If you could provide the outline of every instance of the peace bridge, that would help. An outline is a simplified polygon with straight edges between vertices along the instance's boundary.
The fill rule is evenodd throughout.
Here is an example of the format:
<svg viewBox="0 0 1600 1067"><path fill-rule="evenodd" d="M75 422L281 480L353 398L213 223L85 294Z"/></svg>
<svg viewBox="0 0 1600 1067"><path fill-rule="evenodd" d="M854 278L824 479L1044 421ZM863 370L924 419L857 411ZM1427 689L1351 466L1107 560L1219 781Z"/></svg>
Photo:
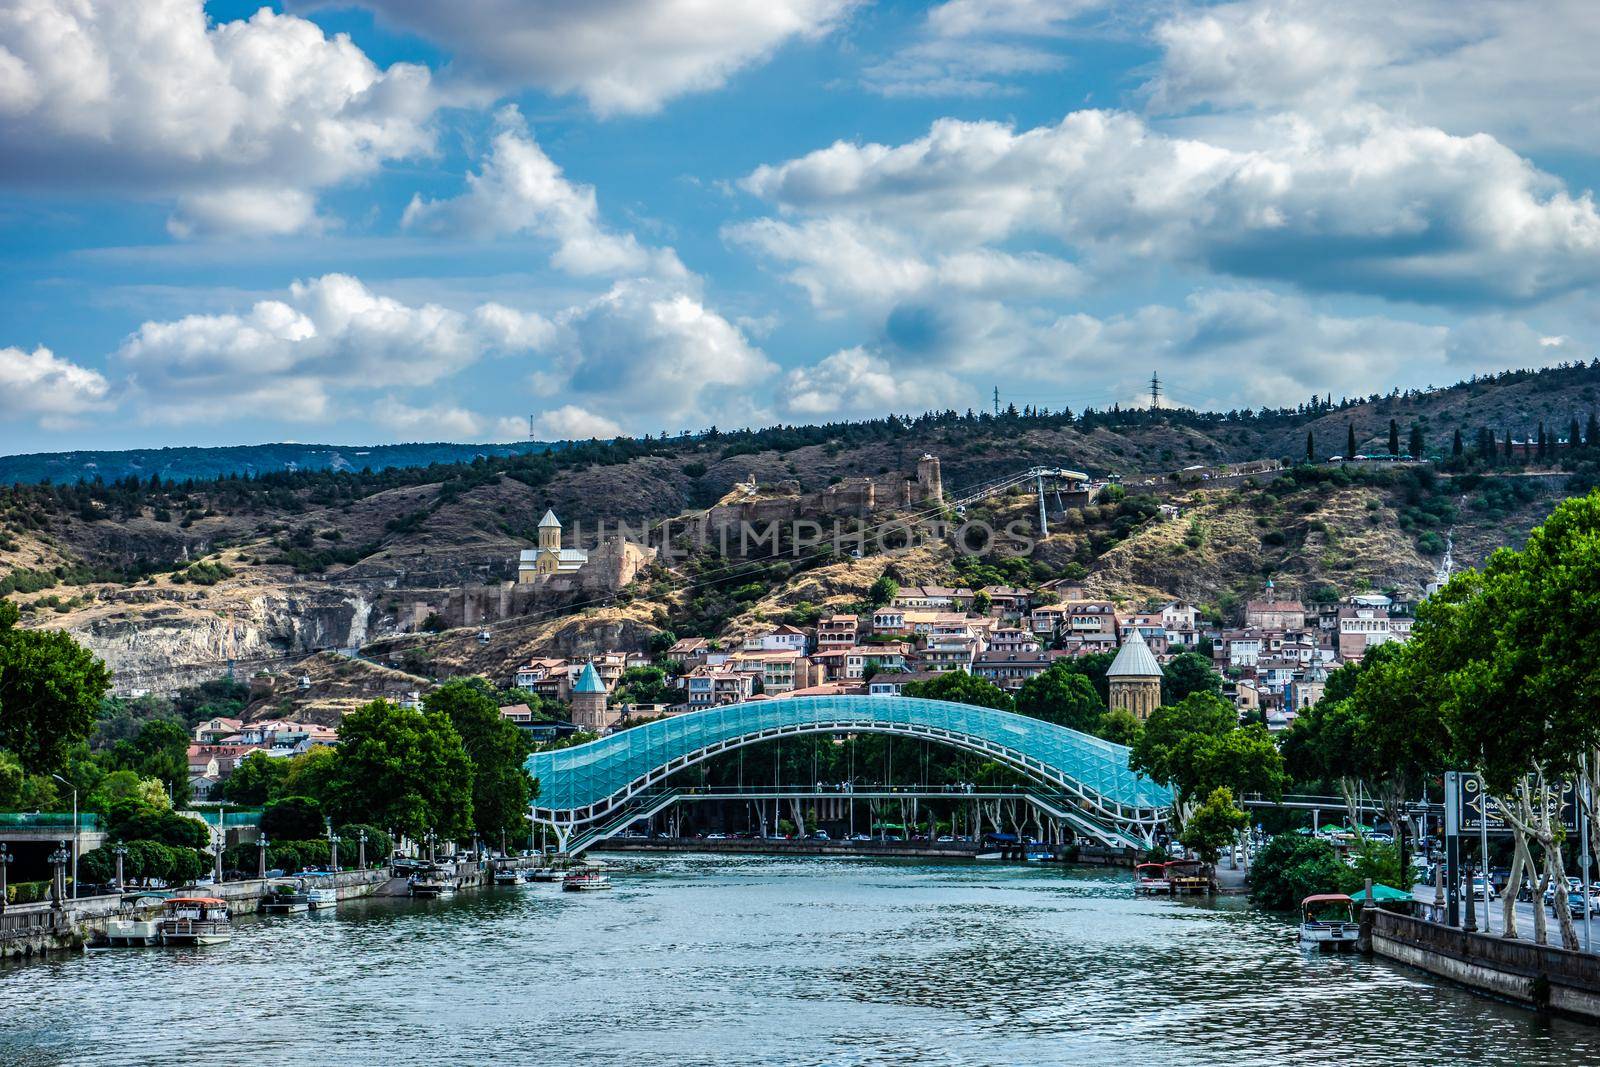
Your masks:
<svg viewBox="0 0 1600 1067"><path fill-rule="evenodd" d="M724 752L787 737L827 734L880 734L921 739L980 754L1028 777L1037 785L1021 794L1028 802L1084 837L1109 846L1148 847L1169 817L1173 799L1170 790L1130 769L1127 747L1016 713L956 703L908 697L847 695L789 698L728 705L659 720L580 745L530 756L525 766L540 782L540 794L530 814L535 822L552 827L562 852L576 854L687 797L669 781L675 774Z"/></svg>

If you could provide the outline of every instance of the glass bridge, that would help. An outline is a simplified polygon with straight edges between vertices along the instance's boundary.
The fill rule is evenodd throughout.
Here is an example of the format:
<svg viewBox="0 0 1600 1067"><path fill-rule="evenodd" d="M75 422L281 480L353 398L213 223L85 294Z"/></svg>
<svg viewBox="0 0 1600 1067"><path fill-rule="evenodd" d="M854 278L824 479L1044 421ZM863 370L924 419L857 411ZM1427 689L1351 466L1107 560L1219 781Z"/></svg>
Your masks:
<svg viewBox="0 0 1600 1067"><path fill-rule="evenodd" d="M589 743L530 756L525 767L541 784L531 818L554 829L563 851L576 851L614 834L672 802L671 775L722 752L790 735L879 733L919 738L978 753L1034 779L1040 787L1036 803L1086 836L1114 845L1146 845L1169 818L1173 798L1169 789L1131 770L1126 747L1023 715L962 704L907 697L846 695L762 700L692 712L621 731Z"/></svg>

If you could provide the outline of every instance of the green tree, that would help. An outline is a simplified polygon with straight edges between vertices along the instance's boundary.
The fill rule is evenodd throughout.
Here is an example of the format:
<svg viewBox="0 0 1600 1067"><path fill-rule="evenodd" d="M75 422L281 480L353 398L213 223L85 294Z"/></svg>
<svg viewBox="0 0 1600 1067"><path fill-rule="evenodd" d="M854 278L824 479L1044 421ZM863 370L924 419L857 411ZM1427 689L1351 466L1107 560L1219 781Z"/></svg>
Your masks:
<svg viewBox="0 0 1600 1067"><path fill-rule="evenodd" d="M987 680L959 670L952 670L926 681L910 682L903 687L903 693L907 696L960 703L1008 711L1013 710L1013 701L1011 696Z"/></svg>
<svg viewBox="0 0 1600 1067"><path fill-rule="evenodd" d="M1106 708L1088 678L1058 663L1023 682L1015 698L1015 710L1022 714L1084 732L1094 733Z"/></svg>
<svg viewBox="0 0 1600 1067"><path fill-rule="evenodd" d="M531 748L524 731L501 717L491 687L481 678L457 679L445 683L423 699L427 712L445 716L458 734L472 765L472 800L473 824L479 835L489 843L522 836L525 829L527 812L533 796L533 782L523 766ZM661 686L665 674L657 668L636 668L635 686Z"/></svg>
<svg viewBox="0 0 1600 1067"><path fill-rule="evenodd" d="M1236 710L1220 697L1207 693L1195 693L1174 705L1164 705L1150 715L1130 752L1130 766L1175 789L1177 810L1182 821L1198 801L1223 785L1236 793L1258 792L1270 796L1281 795L1284 782L1283 759L1263 725L1258 723L1240 727Z"/></svg>
<svg viewBox="0 0 1600 1067"><path fill-rule="evenodd" d="M1108 741L1130 747L1134 746L1142 732L1143 726L1131 712L1121 708L1108 711L1100 720L1095 731L1096 735Z"/></svg>
<svg viewBox="0 0 1600 1067"><path fill-rule="evenodd" d="M141 777L158 779L164 784L171 798L179 805L186 803L189 797L188 763L187 754L191 736L179 722L165 717L143 722L133 740L116 742L109 757L110 764L120 769L135 771Z"/></svg>
<svg viewBox="0 0 1600 1067"><path fill-rule="evenodd" d="M1174 656L1163 668L1163 702L1170 704L1179 702L1195 693L1209 693L1220 696L1222 689L1222 676L1213 669L1210 659L1195 652L1183 652Z"/></svg>
<svg viewBox="0 0 1600 1067"><path fill-rule="evenodd" d="M233 772L222 784L222 796L233 803L257 805L263 804L276 796L288 769L288 761L268 756L265 752L257 751L251 753L240 762Z"/></svg>
<svg viewBox="0 0 1600 1067"><path fill-rule="evenodd" d="M1351 458L1356 454L1356 438L1353 423L1347 424L1347 442L1345 456L1346 461Z"/></svg>
<svg viewBox="0 0 1600 1067"><path fill-rule="evenodd" d="M327 831L322 807L315 799L303 796L286 796L265 804L260 820L260 830L271 840L297 841L323 837Z"/></svg>
<svg viewBox="0 0 1600 1067"><path fill-rule="evenodd" d="M1232 792L1226 786L1219 786L1211 792L1204 803L1186 820L1180 839L1185 846L1196 851L1205 862L1215 865L1222 849L1231 845L1239 832L1249 824L1247 814L1236 806Z"/></svg>
<svg viewBox="0 0 1600 1067"><path fill-rule="evenodd" d="M342 722L334 776L329 784L331 807L341 821L370 822L418 841L431 831L444 840L464 839L471 831L473 768L459 735L445 714L404 709L380 699L349 713Z"/></svg>
<svg viewBox="0 0 1600 1067"><path fill-rule="evenodd" d="M318 745L287 759L282 780L273 796L285 796L294 795L311 797L319 802L326 809L332 781L337 767L337 752L332 746Z"/></svg>
<svg viewBox="0 0 1600 1067"><path fill-rule="evenodd" d="M878 608L890 603L899 592L899 584L891 576L883 575L873 582L868 591L868 603L874 608Z"/></svg>
<svg viewBox="0 0 1600 1067"><path fill-rule="evenodd" d="M973 596L972 609L973 614L980 616L986 616L990 613L992 606L992 597L987 593L980 590Z"/></svg>
<svg viewBox="0 0 1600 1067"><path fill-rule="evenodd" d="M1316 463L1314 435L1313 431L1308 429L1306 436L1305 458L1307 463Z"/></svg>
<svg viewBox="0 0 1600 1067"><path fill-rule="evenodd" d="M1399 430L1397 420L1391 418L1389 425L1389 454L1396 457L1400 454L1399 437Z"/></svg>
<svg viewBox="0 0 1600 1067"><path fill-rule="evenodd" d="M1452 457L1457 458L1462 457L1464 450L1464 445L1459 427L1455 429L1452 442Z"/></svg>
<svg viewBox="0 0 1600 1067"><path fill-rule="evenodd" d="M110 675L104 663L62 631L21 629L15 625L19 614L15 603L0 599L0 748L10 749L28 774L46 774L60 770L72 748L87 741L94 727L98 710L110 685Z"/></svg>
<svg viewBox="0 0 1600 1067"><path fill-rule="evenodd" d="M1420 424L1413 422L1409 429L1408 452L1414 459L1424 459L1425 442L1423 433Z"/></svg>
<svg viewBox="0 0 1600 1067"><path fill-rule="evenodd" d="M1250 868L1249 881L1250 899L1259 907L1275 911L1296 910L1305 897L1322 892L1347 892L1351 887L1352 874L1331 844L1318 838L1290 833L1274 836L1255 858Z"/></svg>

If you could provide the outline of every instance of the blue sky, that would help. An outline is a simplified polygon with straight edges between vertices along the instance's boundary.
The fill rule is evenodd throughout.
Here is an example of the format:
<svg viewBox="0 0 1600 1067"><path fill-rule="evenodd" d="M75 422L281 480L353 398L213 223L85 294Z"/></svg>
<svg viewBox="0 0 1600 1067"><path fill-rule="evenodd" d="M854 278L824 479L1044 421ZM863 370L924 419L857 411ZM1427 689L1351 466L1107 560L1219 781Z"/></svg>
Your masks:
<svg viewBox="0 0 1600 1067"><path fill-rule="evenodd" d="M928 4L827 0L524 0L445 5L409 0L261 5L180 0L8 0L0 3L0 451L275 441L511 440L534 428L545 439L847 418L1006 401L1078 408L1138 401L1153 370L1180 404L1229 408L1452 382L1478 372L1595 357L1600 218L1590 195L1600 137L1600 16L1591 4L1254 0L1104 4L1091 0L957 0Z"/></svg>

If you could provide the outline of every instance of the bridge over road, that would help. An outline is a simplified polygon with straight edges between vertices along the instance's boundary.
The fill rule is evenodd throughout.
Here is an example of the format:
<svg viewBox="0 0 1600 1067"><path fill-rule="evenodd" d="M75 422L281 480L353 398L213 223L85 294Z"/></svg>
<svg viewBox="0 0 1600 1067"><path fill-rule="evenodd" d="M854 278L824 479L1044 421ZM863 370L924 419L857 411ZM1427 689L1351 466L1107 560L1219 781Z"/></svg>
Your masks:
<svg viewBox="0 0 1600 1067"><path fill-rule="evenodd" d="M1016 713L955 703L907 697L851 695L776 699L706 709L624 730L593 742L530 756L525 767L540 781L540 795L530 814L534 822L552 827L561 850L573 855L686 798L670 781L674 774L719 754L784 737L824 734L879 734L917 738L976 753L1007 766L1039 784L1023 798L1088 839L1114 847L1147 847L1168 819L1173 799L1168 789L1130 770L1126 747Z"/></svg>

